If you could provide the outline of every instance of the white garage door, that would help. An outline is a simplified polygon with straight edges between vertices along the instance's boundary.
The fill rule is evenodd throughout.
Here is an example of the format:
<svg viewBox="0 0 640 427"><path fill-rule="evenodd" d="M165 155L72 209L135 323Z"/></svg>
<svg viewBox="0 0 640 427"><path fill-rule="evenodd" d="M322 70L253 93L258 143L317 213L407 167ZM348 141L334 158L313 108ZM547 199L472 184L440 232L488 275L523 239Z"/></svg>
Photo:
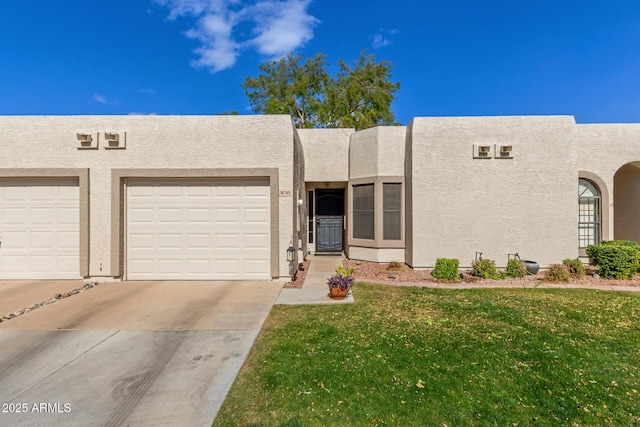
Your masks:
<svg viewBox="0 0 640 427"><path fill-rule="evenodd" d="M16 180L2 179L0 185L0 279L79 279L79 189L77 179L48 179Z"/></svg>
<svg viewBox="0 0 640 427"><path fill-rule="evenodd" d="M186 180L128 180L127 185L127 241L127 279L132 280L270 280L269 190L268 181Z"/></svg>

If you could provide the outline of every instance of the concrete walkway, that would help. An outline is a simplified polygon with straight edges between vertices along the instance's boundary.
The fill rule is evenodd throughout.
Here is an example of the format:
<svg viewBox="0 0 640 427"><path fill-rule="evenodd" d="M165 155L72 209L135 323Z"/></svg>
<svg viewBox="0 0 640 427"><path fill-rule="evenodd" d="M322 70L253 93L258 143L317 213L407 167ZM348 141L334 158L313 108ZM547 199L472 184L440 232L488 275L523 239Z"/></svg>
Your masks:
<svg viewBox="0 0 640 427"><path fill-rule="evenodd" d="M334 300L329 297L329 291L327 283L327 279L334 274L337 266L341 265L343 256L332 256L310 255L310 265L302 289L282 289L279 296L276 300L275 304L290 305L313 304L335 304L354 303L353 295L350 292L344 300Z"/></svg>

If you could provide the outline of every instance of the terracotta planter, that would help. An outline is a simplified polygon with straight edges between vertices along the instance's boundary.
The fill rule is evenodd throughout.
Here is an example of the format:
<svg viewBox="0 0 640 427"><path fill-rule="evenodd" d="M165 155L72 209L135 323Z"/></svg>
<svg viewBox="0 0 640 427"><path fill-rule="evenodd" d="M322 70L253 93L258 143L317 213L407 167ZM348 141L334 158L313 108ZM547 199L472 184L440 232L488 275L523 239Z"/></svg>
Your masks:
<svg viewBox="0 0 640 427"><path fill-rule="evenodd" d="M330 289L330 297L333 299L345 299L349 291L348 289L342 290L340 288L334 287Z"/></svg>

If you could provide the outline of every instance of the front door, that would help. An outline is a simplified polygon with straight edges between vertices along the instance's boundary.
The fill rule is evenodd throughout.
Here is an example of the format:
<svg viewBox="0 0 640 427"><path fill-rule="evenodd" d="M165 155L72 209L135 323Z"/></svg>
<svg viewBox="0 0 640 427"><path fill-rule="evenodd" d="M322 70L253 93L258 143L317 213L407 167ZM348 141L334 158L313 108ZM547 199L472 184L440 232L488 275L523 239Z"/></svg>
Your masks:
<svg viewBox="0 0 640 427"><path fill-rule="evenodd" d="M316 252L341 252L343 249L344 207L344 189L316 189L316 221L317 229Z"/></svg>

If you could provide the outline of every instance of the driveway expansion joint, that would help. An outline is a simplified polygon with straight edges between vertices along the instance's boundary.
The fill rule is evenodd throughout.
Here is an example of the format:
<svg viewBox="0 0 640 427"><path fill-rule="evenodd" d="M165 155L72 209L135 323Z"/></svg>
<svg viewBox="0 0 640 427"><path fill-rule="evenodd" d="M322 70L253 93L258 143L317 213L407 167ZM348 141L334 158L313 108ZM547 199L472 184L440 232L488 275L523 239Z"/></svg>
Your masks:
<svg viewBox="0 0 640 427"><path fill-rule="evenodd" d="M61 294L59 293L55 294L52 298L38 303L33 304L22 309L12 312L0 317L0 323L16 318L25 314L36 310L42 307L47 305L52 304L58 301L80 293L92 288L100 284L102 282L90 282L79 288L75 288Z"/></svg>

